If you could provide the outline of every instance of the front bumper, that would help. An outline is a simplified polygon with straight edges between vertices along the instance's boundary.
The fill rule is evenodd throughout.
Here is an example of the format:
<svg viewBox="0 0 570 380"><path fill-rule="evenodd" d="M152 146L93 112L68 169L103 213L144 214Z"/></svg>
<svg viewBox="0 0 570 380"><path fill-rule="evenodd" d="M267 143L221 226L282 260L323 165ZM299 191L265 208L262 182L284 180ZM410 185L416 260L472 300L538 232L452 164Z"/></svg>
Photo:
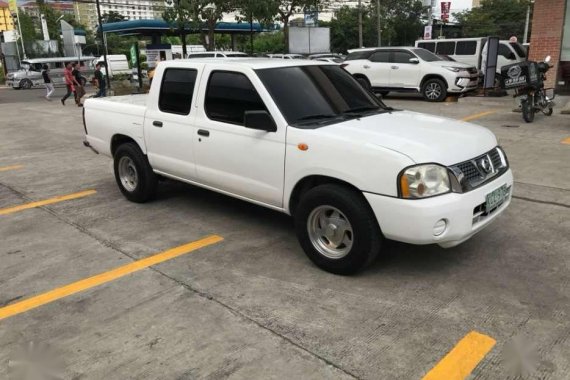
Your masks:
<svg viewBox="0 0 570 380"><path fill-rule="evenodd" d="M6 80L5 84L7 87L20 88L19 81L11 80Z"/></svg>
<svg viewBox="0 0 570 380"><path fill-rule="evenodd" d="M364 193L374 212L384 236L389 239L414 244L431 244L435 243L446 248L455 246L467 240L495 220L509 206L512 196L513 176L510 168L504 174L481 187L462 194L452 193L425 199L410 200L390 197L369 193ZM510 189L509 194L501 205L487 215L479 215L480 206L486 203L486 195L505 184ZM441 224L441 220L445 221L445 229L441 234Z"/></svg>
<svg viewBox="0 0 570 380"><path fill-rule="evenodd" d="M448 92L455 93L463 93L467 92L472 91L478 88L479 77L475 75L468 77L458 77L454 82L448 89Z"/></svg>

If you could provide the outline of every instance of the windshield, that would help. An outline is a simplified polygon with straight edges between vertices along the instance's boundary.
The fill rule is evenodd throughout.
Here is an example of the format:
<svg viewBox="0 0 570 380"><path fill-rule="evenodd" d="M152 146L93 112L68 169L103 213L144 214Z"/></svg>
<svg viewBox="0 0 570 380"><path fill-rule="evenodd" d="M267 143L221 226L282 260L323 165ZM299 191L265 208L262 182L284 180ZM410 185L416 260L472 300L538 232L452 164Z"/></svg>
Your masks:
<svg viewBox="0 0 570 380"><path fill-rule="evenodd" d="M362 88L360 84L345 70L335 65L328 65L316 66L311 65L255 70L289 124L301 128L313 128L315 123L319 124L340 121L347 117L363 116L362 112L373 113L387 110L382 102Z"/></svg>
<svg viewBox="0 0 570 380"><path fill-rule="evenodd" d="M510 44L513 48L519 57L524 58L526 58L526 54L524 48L520 43L516 42L511 42Z"/></svg>
<svg viewBox="0 0 570 380"><path fill-rule="evenodd" d="M412 52L416 54L418 57L424 61L429 62L440 61L444 60L442 58L429 51L428 50L419 48L420 49L412 49Z"/></svg>

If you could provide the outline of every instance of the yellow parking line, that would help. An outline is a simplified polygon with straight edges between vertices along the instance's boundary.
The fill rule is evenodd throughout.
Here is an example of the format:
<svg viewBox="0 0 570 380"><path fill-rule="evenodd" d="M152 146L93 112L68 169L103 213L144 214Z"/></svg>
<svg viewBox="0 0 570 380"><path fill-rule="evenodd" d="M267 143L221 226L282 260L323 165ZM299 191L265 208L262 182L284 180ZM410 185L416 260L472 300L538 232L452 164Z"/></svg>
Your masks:
<svg viewBox="0 0 570 380"><path fill-rule="evenodd" d="M483 112L465 117L460 120L464 121L470 121L481 118L482 117L496 113L498 111L485 111L487 112Z"/></svg>
<svg viewBox="0 0 570 380"><path fill-rule="evenodd" d="M570 145L570 137L567 138L562 140L561 143L564 144Z"/></svg>
<svg viewBox="0 0 570 380"><path fill-rule="evenodd" d="M94 190L87 190L84 191L66 195L54 197L49 199L27 203L16 206L0 209L0 215L5 215L28 209L33 208L39 207L52 204L61 202L63 201L76 199L95 194L97 192Z"/></svg>
<svg viewBox="0 0 570 380"><path fill-rule="evenodd" d="M70 284L4 307L0 309L0 320L19 314L57 300L117 279L146 268L191 252L196 250L222 241L222 237L216 235L212 235L197 241L191 242L133 262L114 269Z"/></svg>
<svg viewBox="0 0 570 380"><path fill-rule="evenodd" d="M472 331L459 341L455 347L435 366L424 376L422 380L462 380L466 378L493 347L497 343L494 339L486 335Z"/></svg>
<svg viewBox="0 0 570 380"><path fill-rule="evenodd" d="M23 165L14 165L10 166L0 167L0 172L2 172L12 170L17 170L23 168Z"/></svg>

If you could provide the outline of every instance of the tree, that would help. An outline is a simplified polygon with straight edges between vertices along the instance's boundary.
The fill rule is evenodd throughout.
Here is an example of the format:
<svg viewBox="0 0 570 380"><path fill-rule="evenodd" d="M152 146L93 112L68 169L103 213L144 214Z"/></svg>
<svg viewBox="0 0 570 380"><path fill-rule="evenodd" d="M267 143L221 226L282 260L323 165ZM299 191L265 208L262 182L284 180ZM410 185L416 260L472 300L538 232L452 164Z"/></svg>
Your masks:
<svg viewBox="0 0 570 380"><path fill-rule="evenodd" d="M383 45L394 46L401 46L412 45L417 38L423 32L423 24L421 20L427 9L425 8L420 0L382 0L380 10ZM370 13L373 20L375 30L376 30L377 18L376 2L372 1L370 7Z"/></svg>
<svg viewBox="0 0 570 380"><path fill-rule="evenodd" d="M115 11L111 11L104 13L102 16L102 24L109 23L125 21L126 17Z"/></svg>
<svg viewBox="0 0 570 380"><path fill-rule="evenodd" d="M201 0L170 0L171 6L167 7L163 13L163 19L169 23L173 29L175 29L179 32L179 36L182 44L183 56L186 57L187 53L186 43L187 27L193 25L196 29L200 28L199 14L204 2Z"/></svg>
<svg viewBox="0 0 570 380"><path fill-rule="evenodd" d="M483 0L480 6L464 12L456 13L453 15L462 27L464 37L476 37L497 36L502 39L507 39L513 36L522 36L524 32L524 28L527 8L531 0Z"/></svg>
<svg viewBox="0 0 570 380"><path fill-rule="evenodd" d="M203 0L201 3L199 15L202 20L205 21L208 32L208 37L207 46L208 50L213 50L214 48L215 28L218 21L222 19L223 14L235 10L235 1L231 0Z"/></svg>
<svg viewBox="0 0 570 380"><path fill-rule="evenodd" d="M289 52L289 20L293 14L301 12L304 7L307 6L313 5L317 2L314 0L272 0L269 5L269 12L274 15L277 15L277 21L281 21L283 25L283 31L284 45L287 52Z"/></svg>
<svg viewBox="0 0 570 380"><path fill-rule="evenodd" d="M236 21L241 22L253 23L255 19L257 21L262 25L270 26L273 22L273 19L275 15L272 0L237 0L236 5L236 9L240 11L236 17ZM254 45L254 39L253 35L249 35L250 39L249 49L251 54L253 54L254 50L259 51Z"/></svg>

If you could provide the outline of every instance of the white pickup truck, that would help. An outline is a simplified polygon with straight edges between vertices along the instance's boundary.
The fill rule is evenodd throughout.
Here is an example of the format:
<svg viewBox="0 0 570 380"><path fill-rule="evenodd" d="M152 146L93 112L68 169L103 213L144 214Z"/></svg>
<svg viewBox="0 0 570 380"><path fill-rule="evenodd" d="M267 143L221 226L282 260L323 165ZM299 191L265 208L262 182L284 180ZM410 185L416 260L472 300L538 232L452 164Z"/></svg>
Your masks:
<svg viewBox="0 0 570 380"><path fill-rule="evenodd" d="M159 176L193 184L292 215L301 246L312 261L325 270L340 274L354 273L372 261L381 250L384 238L415 244L438 244L446 248L458 245L485 227L506 209L511 200L513 177L505 154L492 133L485 128L446 118L392 109L361 87L353 77L338 65L312 61L256 59L196 59L163 62L159 65L149 94L86 100L84 109L85 145L113 159L116 182L127 200L145 202L155 196Z"/></svg>

